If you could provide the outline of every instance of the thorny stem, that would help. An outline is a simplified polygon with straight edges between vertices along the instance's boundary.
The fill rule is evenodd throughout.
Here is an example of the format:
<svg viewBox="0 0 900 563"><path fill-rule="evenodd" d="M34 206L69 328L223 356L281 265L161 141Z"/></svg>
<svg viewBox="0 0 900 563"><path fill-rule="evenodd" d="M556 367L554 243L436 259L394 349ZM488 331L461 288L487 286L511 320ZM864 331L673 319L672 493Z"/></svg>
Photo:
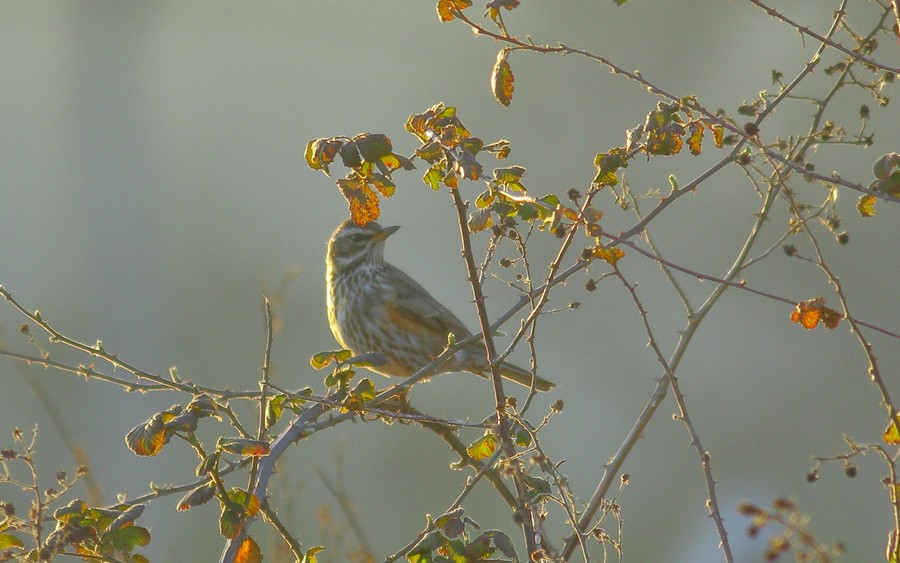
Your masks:
<svg viewBox="0 0 900 563"><path fill-rule="evenodd" d="M488 365L490 366L496 406L497 424L501 447L511 470L516 492L518 514L522 528L529 560L539 550L539 538L536 538L531 505L527 500L528 490L523 478L523 469L520 462L512 459L516 454L515 445L511 437L511 423L506 412L506 398L500 372L500 364L496 359L496 350L488 317L482 287L478 282L478 274L473 255L465 210L465 205L458 190L450 188L451 194L457 214L462 244L462 252L477 311L480 326L484 341Z"/></svg>
<svg viewBox="0 0 900 563"><path fill-rule="evenodd" d="M686 403L673 369L666 360L654 336L647 312L638 296L634 285L630 284L615 265L614 272L629 293L639 313L649 340L649 346L653 349L658 361L662 365L665 375L673 391L679 410L678 417L685 426L691 438L691 444L697 451L700 459L708 494L707 507L715 523L720 540L720 545L726 561L730 563L734 561L723 519L719 508L714 478L712 474L711 459L710 453L703 448L700 438L687 411Z"/></svg>

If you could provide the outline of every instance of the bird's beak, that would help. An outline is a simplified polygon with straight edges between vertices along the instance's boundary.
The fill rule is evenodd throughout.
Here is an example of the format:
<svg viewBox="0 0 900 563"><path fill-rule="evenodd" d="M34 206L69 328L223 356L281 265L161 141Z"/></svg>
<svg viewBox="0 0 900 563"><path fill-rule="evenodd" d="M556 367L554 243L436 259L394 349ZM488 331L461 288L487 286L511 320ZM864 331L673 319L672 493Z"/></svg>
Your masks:
<svg viewBox="0 0 900 563"><path fill-rule="evenodd" d="M395 232L400 229L400 226L388 226L383 229L372 237L373 240L378 241L383 240L387 238Z"/></svg>

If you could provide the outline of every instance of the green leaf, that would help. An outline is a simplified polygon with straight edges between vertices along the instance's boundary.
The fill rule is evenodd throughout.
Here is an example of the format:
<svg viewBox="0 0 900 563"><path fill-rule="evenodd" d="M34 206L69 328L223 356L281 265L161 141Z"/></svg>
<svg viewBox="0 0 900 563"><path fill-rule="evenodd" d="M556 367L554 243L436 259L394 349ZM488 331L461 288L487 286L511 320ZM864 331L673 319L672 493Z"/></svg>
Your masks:
<svg viewBox="0 0 900 563"><path fill-rule="evenodd" d="M526 171L525 167L517 166L512 166L510 167L506 167L494 169L493 173L493 177L496 182L502 185L507 185L511 183L518 183L521 179Z"/></svg>
<svg viewBox="0 0 900 563"><path fill-rule="evenodd" d="M24 542L19 538L11 534L5 533L0 533L0 550L5 550L13 548L24 548Z"/></svg>
<svg viewBox="0 0 900 563"><path fill-rule="evenodd" d="M466 451L470 457L477 461L481 461L489 457L493 454L497 447L496 438L492 432L487 431L484 436L480 438L467 447Z"/></svg>
<svg viewBox="0 0 900 563"><path fill-rule="evenodd" d="M473 212L469 215L467 223L470 231L474 233L480 232L493 226L492 210L489 207L484 209L480 209Z"/></svg>
<svg viewBox="0 0 900 563"><path fill-rule="evenodd" d="M147 546L152 538L148 529L138 526L126 526L103 534L101 538L101 545L104 551L108 553L121 552L130 552L137 547Z"/></svg>
<svg viewBox="0 0 900 563"><path fill-rule="evenodd" d="M194 488L186 494L177 502L177 511L186 511L194 507L202 505L206 503L214 497L215 491L215 486L210 483Z"/></svg>
<svg viewBox="0 0 900 563"><path fill-rule="evenodd" d="M383 158L392 154L392 143L386 135L365 133L353 138L363 159L369 162L375 162Z"/></svg>
<svg viewBox="0 0 900 563"><path fill-rule="evenodd" d="M165 428L163 413L158 413L147 421L129 431L125 438L125 442L128 448L134 453L139 456L156 456L170 440L171 432Z"/></svg>
<svg viewBox="0 0 900 563"><path fill-rule="evenodd" d="M352 356L352 352L350 350L343 349L339 350L325 351L318 353L311 357L310 364L314 369L321 369L327 366L333 362L340 363L346 361Z"/></svg>
<svg viewBox="0 0 900 563"><path fill-rule="evenodd" d="M229 453L245 456L259 457L268 454L270 450L270 444L266 441L241 438L219 438L217 445L220 450Z"/></svg>
<svg viewBox="0 0 900 563"><path fill-rule="evenodd" d="M229 506L225 506L222 511L219 522L220 530L221 535L228 539L235 539L240 533L243 527L242 512L240 509Z"/></svg>
<svg viewBox="0 0 900 563"><path fill-rule="evenodd" d="M301 563L317 563L317 554L325 550L325 548L321 546L314 546L305 552L304 557Z"/></svg>
<svg viewBox="0 0 900 563"><path fill-rule="evenodd" d="M443 180L444 174L442 173L443 167L441 164L436 164L428 169L423 178L423 182L431 187L434 191L438 191Z"/></svg>
<svg viewBox="0 0 900 563"><path fill-rule="evenodd" d="M600 153L595 157L594 164L598 171L593 183L600 186L610 186L618 184L618 178L616 173L619 168L627 167L626 155L622 149L617 147L611 150L607 153Z"/></svg>

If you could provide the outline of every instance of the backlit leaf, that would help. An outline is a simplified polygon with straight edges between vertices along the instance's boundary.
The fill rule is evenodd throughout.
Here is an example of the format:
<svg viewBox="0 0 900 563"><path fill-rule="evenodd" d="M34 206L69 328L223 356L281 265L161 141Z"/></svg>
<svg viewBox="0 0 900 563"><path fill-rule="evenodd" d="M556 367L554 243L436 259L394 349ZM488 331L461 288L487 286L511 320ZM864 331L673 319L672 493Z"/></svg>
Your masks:
<svg viewBox="0 0 900 563"><path fill-rule="evenodd" d="M877 214L875 206L877 199L874 195L864 195L859 198L856 208L862 217L871 217Z"/></svg>
<svg viewBox="0 0 900 563"><path fill-rule="evenodd" d="M626 254L622 250L616 247L604 247L598 244L593 250L593 255L595 258L599 258L607 262L612 265L614 265Z"/></svg>
<svg viewBox="0 0 900 563"><path fill-rule="evenodd" d="M309 167L315 170L322 170L326 175L330 175L329 165L334 159L343 143L335 139L314 139L308 143L305 153L305 158Z"/></svg>
<svg viewBox="0 0 900 563"><path fill-rule="evenodd" d="M211 484L202 485L193 489L186 494L177 502L177 511L186 511L192 508L206 503L214 497L215 487Z"/></svg>
<svg viewBox="0 0 900 563"><path fill-rule="evenodd" d="M382 174L371 173L367 179L384 197L390 197L394 194L395 188L395 184Z"/></svg>
<svg viewBox="0 0 900 563"><path fill-rule="evenodd" d="M325 548L321 546L315 546L307 550L301 563L317 563L318 559L317 554L325 550Z"/></svg>
<svg viewBox="0 0 900 563"><path fill-rule="evenodd" d="M690 123L689 128L691 132L689 139L689 146L691 153L695 156L701 154L701 147L704 134L704 127L703 123L698 121Z"/></svg>
<svg viewBox="0 0 900 563"><path fill-rule="evenodd" d="M363 226L377 219L380 214L378 195L361 179L356 179L346 179L338 180L337 185L347 201L351 217L357 225Z"/></svg>
<svg viewBox="0 0 900 563"><path fill-rule="evenodd" d="M161 413L157 413L147 421L129 431L125 438L125 443L130 450L137 455L142 456L156 456L161 450L170 440L171 432L165 428L163 421L163 417Z"/></svg>
<svg viewBox="0 0 900 563"><path fill-rule="evenodd" d="M609 186L618 184L618 178L616 173L619 168L627 167L627 162L624 151L618 147L611 150L607 153L600 153L595 157L594 164L598 171L593 183L600 186Z"/></svg>
<svg viewBox="0 0 900 563"><path fill-rule="evenodd" d="M377 134L365 133L353 138L363 159L369 162L374 162L392 154L392 145L390 140L385 134Z"/></svg>
<svg viewBox="0 0 900 563"><path fill-rule="evenodd" d="M5 550L13 548L24 548L24 542L19 538L11 534L5 533L0 533L0 550Z"/></svg>
<svg viewBox="0 0 900 563"><path fill-rule="evenodd" d="M334 362L340 363L345 361L352 357L352 353L350 350L342 349L340 350L326 351L320 352L311 357L310 364L314 369L321 369Z"/></svg>
<svg viewBox="0 0 900 563"><path fill-rule="evenodd" d="M471 0L438 0L436 8L440 21L445 23L453 20L455 17L452 12L455 11L461 11L471 6L472 4Z"/></svg>
<svg viewBox="0 0 900 563"><path fill-rule="evenodd" d="M492 455L496 449L496 438L489 430L486 434L468 446L466 450L469 456L478 461L484 460Z"/></svg>
<svg viewBox="0 0 900 563"><path fill-rule="evenodd" d="M492 212L490 208L486 208L482 209L479 209L469 214L467 223L470 231L474 233L480 232L493 226Z"/></svg>
<svg viewBox="0 0 900 563"><path fill-rule="evenodd" d="M483 168L481 164L470 154L464 151L455 162L454 168L461 178L471 180L477 180L481 177Z"/></svg>
<svg viewBox="0 0 900 563"><path fill-rule="evenodd" d="M514 90L514 84L515 78L507 59L509 49L501 49L498 53L497 58L491 76L491 90L496 100L503 105L507 107L510 105Z"/></svg>
<svg viewBox="0 0 900 563"><path fill-rule="evenodd" d="M236 508L225 506L222 511L219 522L220 530L221 535L228 539L235 539L240 533L243 527L243 521L241 517L242 511Z"/></svg>
<svg viewBox="0 0 900 563"><path fill-rule="evenodd" d="M804 328L810 330L816 328L820 320L826 328L833 329L837 327L843 317L841 313L824 305L826 300L822 297L817 297L806 301L798 303L791 315L791 320L795 323L799 324Z"/></svg>
<svg viewBox="0 0 900 563"><path fill-rule="evenodd" d="M423 182L431 187L435 191L439 190L444 176L441 171L444 167L440 163L429 168L423 176Z"/></svg>
<svg viewBox="0 0 900 563"><path fill-rule="evenodd" d="M234 559L235 563L261 563L263 559L260 548L257 544L251 537L247 536L242 540Z"/></svg>
<svg viewBox="0 0 900 563"><path fill-rule="evenodd" d="M900 433L897 426L896 421L891 421L888 425L884 432L882 437L884 441L888 444L893 445L900 445Z"/></svg>
<svg viewBox="0 0 900 563"><path fill-rule="evenodd" d="M129 552L136 548L148 545L151 540L150 532L145 528L138 526L128 526L114 530L104 533L101 539L101 546L103 546L105 551Z"/></svg>
<svg viewBox="0 0 900 563"><path fill-rule="evenodd" d="M339 152L343 165L348 168L359 168L362 164L362 158L356 143L352 142L349 142L340 147Z"/></svg>
<svg viewBox="0 0 900 563"><path fill-rule="evenodd" d="M218 442L219 449L226 452L243 456L251 456L256 457L265 455L269 453L270 447L269 443L265 441L241 438L220 438Z"/></svg>

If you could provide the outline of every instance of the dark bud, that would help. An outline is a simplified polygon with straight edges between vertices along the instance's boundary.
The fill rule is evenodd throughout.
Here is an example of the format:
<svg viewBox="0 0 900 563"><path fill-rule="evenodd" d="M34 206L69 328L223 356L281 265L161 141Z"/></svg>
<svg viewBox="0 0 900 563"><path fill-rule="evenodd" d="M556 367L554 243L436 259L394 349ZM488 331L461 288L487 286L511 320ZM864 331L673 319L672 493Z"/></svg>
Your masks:
<svg viewBox="0 0 900 563"><path fill-rule="evenodd" d="M573 188L569 190L568 189L567 195L570 200L574 202L581 198L581 194L577 189Z"/></svg>
<svg viewBox="0 0 900 563"><path fill-rule="evenodd" d="M857 473L857 467L853 465L849 465L845 467L845 474L848 478L852 478L856 477Z"/></svg>
<svg viewBox="0 0 900 563"><path fill-rule="evenodd" d="M497 237L499 237L503 236L503 232L501 229L498 225L495 225L491 227L493 235Z"/></svg>
<svg viewBox="0 0 900 563"><path fill-rule="evenodd" d="M66 472L62 471L58 471L56 475L57 482L62 483L66 482L66 476L67 478Z"/></svg>
<svg viewBox="0 0 900 563"><path fill-rule="evenodd" d="M558 399L551 405L551 409L556 413L561 413L564 407L564 402L562 399Z"/></svg>
<svg viewBox="0 0 900 563"><path fill-rule="evenodd" d="M517 511L513 513L513 521L517 524L522 524L523 520L523 518L520 512Z"/></svg>
<svg viewBox="0 0 900 563"><path fill-rule="evenodd" d="M808 483L812 483L817 481L818 479L819 481L819 475L817 471L812 471L806 475L806 479Z"/></svg>
<svg viewBox="0 0 900 563"><path fill-rule="evenodd" d="M574 301L569 303L569 307L573 309L577 309L580 307L581 303L577 301Z"/></svg>
<svg viewBox="0 0 900 563"><path fill-rule="evenodd" d="M760 131L758 126L752 122L747 122L743 127L744 132L749 136L754 136L758 135Z"/></svg>
<svg viewBox="0 0 900 563"><path fill-rule="evenodd" d="M841 245L846 245L849 241L849 234L845 232L841 233L837 236L837 242Z"/></svg>
<svg viewBox="0 0 900 563"><path fill-rule="evenodd" d="M796 247L793 245L783 245L783 250L788 257L792 257L796 255L797 251Z"/></svg>
<svg viewBox="0 0 900 563"><path fill-rule="evenodd" d="M738 155L737 161L740 165L745 166L750 164L751 163L751 159L749 153L745 152L743 152Z"/></svg>
<svg viewBox="0 0 900 563"><path fill-rule="evenodd" d="M627 473L623 473L620 478L620 481L622 485L628 485L630 480L630 475Z"/></svg>
<svg viewBox="0 0 900 563"><path fill-rule="evenodd" d="M499 260L499 263L500 267L504 268L508 268L512 266L512 261L507 258L503 258Z"/></svg>
<svg viewBox="0 0 900 563"><path fill-rule="evenodd" d="M795 509L794 503L788 499L783 497L777 497L773 502L773 506L776 510L783 511L791 511Z"/></svg>
<svg viewBox="0 0 900 563"><path fill-rule="evenodd" d="M555 230L554 231L555 236L560 239L565 238L566 234L566 230L565 227L561 226L557 226Z"/></svg>
<svg viewBox="0 0 900 563"><path fill-rule="evenodd" d="M866 105L861 105L858 114L860 119L868 119L870 116L870 111L868 106Z"/></svg>
<svg viewBox="0 0 900 563"><path fill-rule="evenodd" d="M76 474L77 476L81 476L85 475L89 473L89 469L87 465L80 465L76 470Z"/></svg>
<svg viewBox="0 0 900 563"><path fill-rule="evenodd" d="M593 249L589 247L588 248L584 248L581 253L581 258L585 260L590 259L593 255Z"/></svg>
<svg viewBox="0 0 900 563"><path fill-rule="evenodd" d="M19 456L16 450L10 449L4 449L0 451L0 455L3 459L10 460L15 459Z"/></svg>
<svg viewBox="0 0 900 563"><path fill-rule="evenodd" d="M759 513L760 511L758 507L751 503L743 502L738 505L737 509L739 513L745 516L753 516Z"/></svg>
<svg viewBox="0 0 900 563"><path fill-rule="evenodd" d="M20 333L25 334L30 334L30 328L28 324L27 323L23 323L19 328Z"/></svg>
<svg viewBox="0 0 900 563"><path fill-rule="evenodd" d="M0 502L0 511L8 517L11 517L15 515L15 508L13 504L6 502Z"/></svg>
<svg viewBox="0 0 900 563"><path fill-rule="evenodd" d="M590 279L586 282L584 287L586 291L591 292L596 291L597 287L595 280L591 279Z"/></svg>

